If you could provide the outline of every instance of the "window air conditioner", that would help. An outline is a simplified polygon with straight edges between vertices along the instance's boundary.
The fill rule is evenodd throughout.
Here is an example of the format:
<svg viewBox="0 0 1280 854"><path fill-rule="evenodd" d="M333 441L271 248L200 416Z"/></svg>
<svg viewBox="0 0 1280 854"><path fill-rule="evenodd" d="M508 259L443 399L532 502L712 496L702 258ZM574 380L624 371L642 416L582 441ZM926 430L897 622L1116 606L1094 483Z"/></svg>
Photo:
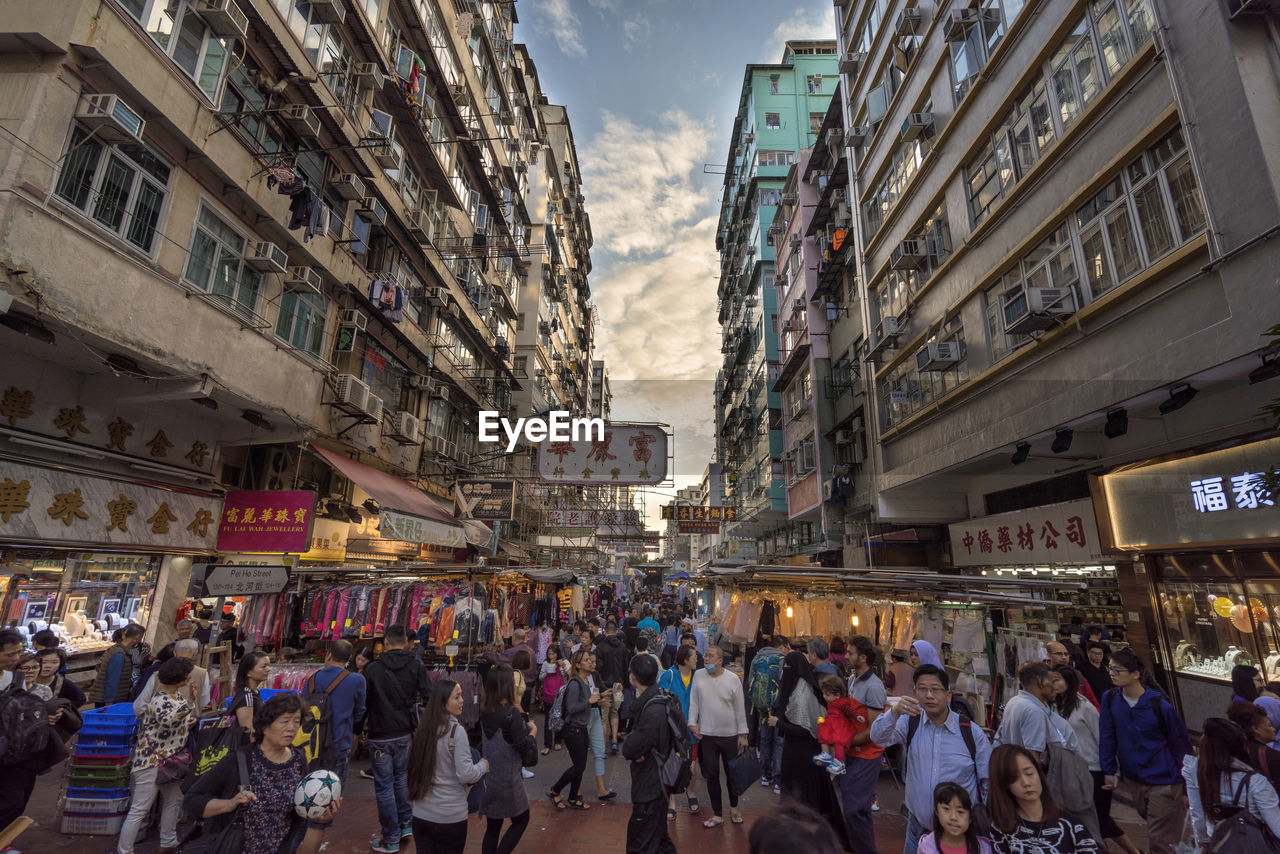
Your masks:
<svg viewBox="0 0 1280 854"><path fill-rule="evenodd" d="M839 64L839 72L847 74L856 75L864 62L866 56L865 52L857 51L849 51L842 55Z"/></svg>
<svg viewBox="0 0 1280 854"><path fill-rule="evenodd" d="M350 326L355 328L360 331L364 331L367 327L368 317L362 312L355 309L344 309L339 314L339 324L343 326Z"/></svg>
<svg viewBox="0 0 1280 854"><path fill-rule="evenodd" d="M1076 309L1074 293L1071 287L1055 288L1024 288L1007 294L1001 307L1006 334L1023 334L1056 326L1061 319L1074 313Z"/></svg>
<svg viewBox="0 0 1280 854"><path fill-rule="evenodd" d="M957 341L930 342L916 353L916 366L918 371L925 372L935 372L947 370L960 360L960 345Z"/></svg>
<svg viewBox="0 0 1280 854"><path fill-rule="evenodd" d="M951 12L946 19L944 27L945 38L949 42L958 42L966 40L969 32L979 21L980 11L976 9L959 9Z"/></svg>
<svg viewBox="0 0 1280 854"><path fill-rule="evenodd" d="M896 336L900 334L904 331L904 324L896 317L890 316L882 319L877 326L879 339L884 339Z"/></svg>
<svg viewBox="0 0 1280 854"><path fill-rule="evenodd" d="M906 141L914 140L924 133L932 133L934 126L934 115L930 112L909 113L901 128L901 140Z"/></svg>
<svg viewBox="0 0 1280 854"><path fill-rule="evenodd" d="M285 107L280 114L283 121L293 130L300 135L313 140L317 138L320 132L321 126L320 116L305 104L293 104Z"/></svg>
<svg viewBox="0 0 1280 854"><path fill-rule="evenodd" d="M362 199L366 194L365 184L359 176L353 173L341 173L335 177L331 184L338 196L347 201L354 201Z"/></svg>
<svg viewBox="0 0 1280 854"><path fill-rule="evenodd" d="M311 0L312 23L337 24L342 23L345 17L345 10L339 0Z"/></svg>
<svg viewBox="0 0 1280 854"><path fill-rule="evenodd" d="M355 63L353 70L354 77L375 91L379 90L383 87L385 80L382 70L378 63L373 62Z"/></svg>
<svg viewBox="0 0 1280 854"><path fill-rule="evenodd" d="M404 154L403 150L392 141L388 139L370 147L370 151L377 163L385 170L399 170L403 168Z"/></svg>
<svg viewBox="0 0 1280 854"><path fill-rule="evenodd" d="M371 223L380 226L385 226L387 221L387 211L385 206L376 196L368 196L362 202L356 213Z"/></svg>
<svg viewBox="0 0 1280 854"><path fill-rule="evenodd" d="M430 217L425 210L418 209L407 212L408 230L411 236L421 244L431 244L433 236L433 225Z"/></svg>
<svg viewBox="0 0 1280 854"><path fill-rule="evenodd" d="M927 253L927 248L923 240L913 238L902 241L900 245L891 252L891 266L895 269L918 269L923 263Z"/></svg>
<svg viewBox="0 0 1280 854"><path fill-rule="evenodd" d="M322 293L323 278L318 270L309 266L288 266L284 279L285 287L290 287L294 289L305 290L318 294Z"/></svg>
<svg viewBox="0 0 1280 854"><path fill-rule="evenodd" d="M366 402L365 413L376 422L381 422L384 407L384 403L383 399L372 394L370 394Z"/></svg>
<svg viewBox="0 0 1280 854"><path fill-rule="evenodd" d="M420 433L419 419L410 412L402 411L392 412L391 425L391 437L402 444L414 444L418 442Z"/></svg>
<svg viewBox="0 0 1280 854"><path fill-rule="evenodd" d="M798 299L793 299L792 308L793 312L804 312L806 309L806 304L804 299Z"/></svg>
<svg viewBox="0 0 1280 854"><path fill-rule="evenodd" d="M851 225L851 212L848 204L842 202L837 206L835 216L835 222L837 226L843 227L847 227Z"/></svg>
<svg viewBox="0 0 1280 854"><path fill-rule="evenodd" d="M425 299L428 304L440 307L444 306L447 301L447 293L443 287L436 286L426 288L425 293Z"/></svg>
<svg viewBox="0 0 1280 854"><path fill-rule="evenodd" d="M450 387L446 385L437 385L437 386L431 396L436 399L448 402L450 398Z"/></svg>
<svg viewBox="0 0 1280 854"><path fill-rule="evenodd" d="M868 125L855 125L846 131L845 140L852 146L860 145L865 142L872 134L872 127Z"/></svg>
<svg viewBox="0 0 1280 854"><path fill-rule="evenodd" d="M800 234L792 234L790 238L790 248L794 251L800 249L802 242L802 238Z"/></svg>
<svg viewBox="0 0 1280 854"><path fill-rule="evenodd" d="M334 403L345 409L363 412L367 405L367 400L370 393L369 387L355 376L350 374L339 374L336 378L334 388Z"/></svg>
<svg viewBox="0 0 1280 854"><path fill-rule="evenodd" d="M246 15L242 12L234 0L198 0L196 11L205 21L213 33L219 36L244 39L247 35L248 20Z"/></svg>
<svg viewBox="0 0 1280 854"><path fill-rule="evenodd" d="M782 203L785 205L795 205L798 201L798 194L794 193L783 193L781 197Z"/></svg>
<svg viewBox="0 0 1280 854"><path fill-rule="evenodd" d="M924 29L924 13L919 7L902 10L897 20L895 30L896 36L917 35Z"/></svg>
<svg viewBox="0 0 1280 854"><path fill-rule="evenodd" d="M793 331L794 327L793 322L789 320L784 322L780 330L781 332L788 333Z"/></svg>
<svg viewBox="0 0 1280 854"><path fill-rule="evenodd" d="M85 94L76 109L76 118L96 133L98 138L111 142L129 142L141 140L145 122L143 118L116 95L106 94Z"/></svg>
<svg viewBox="0 0 1280 854"><path fill-rule="evenodd" d="M261 241L254 243L252 252L245 259L246 263L254 269L263 272L284 273L288 265L288 258L285 251L271 242Z"/></svg>
<svg viewBox="0 0 1280 854"><path fill-rule="evenodd" d="M853 435L852 431L846 429L836 430L834 437L835 444L847 444L853 441Z"/></svg>

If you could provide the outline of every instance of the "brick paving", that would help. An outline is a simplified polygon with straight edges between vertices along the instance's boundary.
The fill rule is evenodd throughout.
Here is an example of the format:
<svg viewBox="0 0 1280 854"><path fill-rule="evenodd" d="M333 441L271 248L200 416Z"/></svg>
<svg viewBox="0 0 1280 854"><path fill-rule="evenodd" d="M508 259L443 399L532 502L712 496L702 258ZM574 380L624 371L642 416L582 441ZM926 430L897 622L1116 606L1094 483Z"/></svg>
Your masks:
<svg viewBox="0 0 1280 854"><path fill-rule="evenodd" d="M592 799L595 793L592 761L589 755L584 785L589 811L556 812L543 793L568 763L565 751L541 757L535 778L525 782L531 801L531 822L517 850L520 854L624 854L625 828L630 812L627 762L619 756L606 760L606 783L620 793L618 799L606 805ZM724 826L705 830L701 823L709 814L704 781L698 785L702 809L696 817L689 814L681 798L676 820L668 825L678 851L747 854L747 834L754 821L766 820L779 801L772 791L755 785L741 800L745 824L736 827L728 821L727 800ZM62 767L39 778L27 812L37 823L17 841L17 847L26 854L56 852L75 854L107 854L115 849L115 838L61 835L57 827L57 805L63 783ZM326 839L325 854L368 854L370 837L378 830L373 784L356 773L368 763L358 759L353 765L342 811ZM906 821L898 815L902 794L887 773L881 777L879 792L882 809L875 817L877 848L886 854L895 854L902 849ZM1116 816L1139 847L1146 847L1145 832L1133 811L1117 805ZM479 852L486 822L472 816L469 829L467 853ZM158 845L154 831L137 843L136 854L154 854ZM406 844L401 851L414 852L412 844Z"/></svg>

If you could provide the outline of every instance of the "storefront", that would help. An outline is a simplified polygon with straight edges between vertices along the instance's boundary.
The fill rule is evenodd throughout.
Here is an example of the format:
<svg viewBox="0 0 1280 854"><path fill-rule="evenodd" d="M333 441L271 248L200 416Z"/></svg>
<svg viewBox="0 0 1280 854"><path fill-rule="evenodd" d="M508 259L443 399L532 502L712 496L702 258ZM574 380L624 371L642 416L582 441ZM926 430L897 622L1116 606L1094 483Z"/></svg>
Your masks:
<svg viewBox="0 0 1280 854"><path fill-rule="evenodd" d="M1149 632L1152 663L1169 677L1189 726L1197 730L1206 717L1224 714L1232 695L1229 676L1234 665L1249 664L1264 670L1269 680L1280 679L1280 513L1264 475L1280 462L1280 438L1154 463L1137 465L1102 476L1097 492L1104 539L1113 550L1133 555L1136 584L1123 588L1125 612L1141 617Z"/></svg>

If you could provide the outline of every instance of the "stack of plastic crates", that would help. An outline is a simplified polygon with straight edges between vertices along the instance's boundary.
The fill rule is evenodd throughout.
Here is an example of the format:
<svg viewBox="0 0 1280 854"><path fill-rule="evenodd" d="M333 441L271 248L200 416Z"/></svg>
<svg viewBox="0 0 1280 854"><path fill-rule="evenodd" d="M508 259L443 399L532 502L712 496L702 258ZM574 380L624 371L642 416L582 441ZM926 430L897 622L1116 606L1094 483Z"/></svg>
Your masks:
<svg viewBox="0 0 1280 854"><path fill-rule="evenodd" d="M118 835L130 804L130 775L137 720L130 703L120 703L83 713L83 724L68 772L66 792L62 807L61 830L63 834Z"/></svg>

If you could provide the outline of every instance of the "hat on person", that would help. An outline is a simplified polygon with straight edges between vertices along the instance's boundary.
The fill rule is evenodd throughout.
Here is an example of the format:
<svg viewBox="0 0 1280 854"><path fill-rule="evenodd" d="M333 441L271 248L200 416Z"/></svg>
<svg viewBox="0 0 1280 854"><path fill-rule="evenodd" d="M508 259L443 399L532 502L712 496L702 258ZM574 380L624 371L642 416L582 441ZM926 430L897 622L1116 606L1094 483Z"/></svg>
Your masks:
<svg viewBox="0 0 1280 854"><path fill-rule="evenodd" d="M901 649L894 649L891 653L891 657L895 660L901 661L905 661L907 658L907 654L905 650Z"/></svg>

